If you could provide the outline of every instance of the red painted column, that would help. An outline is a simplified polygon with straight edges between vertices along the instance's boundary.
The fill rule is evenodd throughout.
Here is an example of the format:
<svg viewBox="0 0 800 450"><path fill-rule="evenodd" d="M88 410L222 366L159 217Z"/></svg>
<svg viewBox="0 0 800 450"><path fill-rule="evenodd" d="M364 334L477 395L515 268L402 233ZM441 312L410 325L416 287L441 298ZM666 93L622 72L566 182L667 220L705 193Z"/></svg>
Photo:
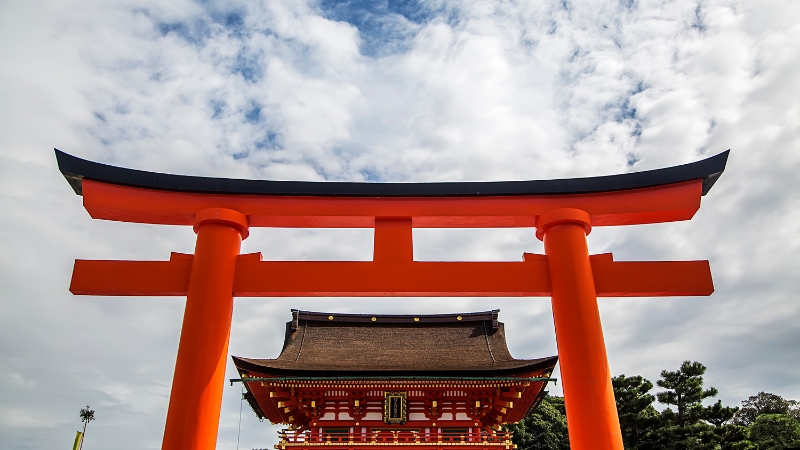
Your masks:
<svg viewBox="0 0 800 450"><path fill-rule="evenodd" d="M589 216L586 212L575 209L556 209L541 215L537 224L537 236L544 241L545 252L548 259L552 288L552 303L571 450L623 450L623 446L604 340L586 238L591 229Z"/></svg>
<svg viewBox="0 0 800 450"><path fill-rule="evenodd" d="M236 261L240 251L241 241L248 235L248 219L242 214L233 210L213 208L200 211L196 216L194 229L197 233L197 237L179 346L162 446L163 450L212 450L216 448L221 403L233 308L233 284Z"/></svg>

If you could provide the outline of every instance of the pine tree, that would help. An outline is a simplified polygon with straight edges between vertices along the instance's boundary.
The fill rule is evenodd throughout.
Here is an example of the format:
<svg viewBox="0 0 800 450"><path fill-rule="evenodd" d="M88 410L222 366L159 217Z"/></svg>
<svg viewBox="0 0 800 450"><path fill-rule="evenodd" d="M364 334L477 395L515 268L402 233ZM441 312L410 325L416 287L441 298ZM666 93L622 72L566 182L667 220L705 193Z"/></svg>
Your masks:
<svg viewBox="0 0 800 450"><path fill-rule="evenodd" d="M612 381L620 423L623 442L626 449L635 450L647 448L652 434L658 427L660 422L658 413L653 406L655 397L648 393L654 386L650 381L640 376L627 377L623 374L613 378Z"/></svg>
<svg viewBox="0 0 800 450"><path fill-rule="evenodd" d="M665 370L661 372L662 379L657 382L658 386L668 390L656 394L659 403L676 406L677 412L675 419L679 427L684 428L697 422L702 416L702 401L707 398L716 396L718 392L716 388L703 389L703 378L706 368L703 364L696 362L684 361L678 370L673 372Z"/></svg>
<svg viewBox="0 0 800 450"><path fill-rule="evenodd" d="M506 425L506 429L513 432L513 441L517 446L517 450L569 450L569 442L563 397L554 397L547 395L542 400L538 407L530 414L517 424Z"/></svg>

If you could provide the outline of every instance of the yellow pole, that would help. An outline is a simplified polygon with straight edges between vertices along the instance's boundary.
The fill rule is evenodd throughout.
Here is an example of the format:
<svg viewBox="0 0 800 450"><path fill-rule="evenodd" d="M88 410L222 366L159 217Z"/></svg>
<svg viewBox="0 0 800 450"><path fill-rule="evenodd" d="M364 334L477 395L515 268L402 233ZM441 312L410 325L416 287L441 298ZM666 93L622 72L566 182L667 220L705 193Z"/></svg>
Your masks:
<svg viewBox="0 0 800 450"><path fill-rule="evenodd" d="M73 450L78 450L82 442L83 437L83 433L81 431L77 431L77 432L73 447Z"/></svg>

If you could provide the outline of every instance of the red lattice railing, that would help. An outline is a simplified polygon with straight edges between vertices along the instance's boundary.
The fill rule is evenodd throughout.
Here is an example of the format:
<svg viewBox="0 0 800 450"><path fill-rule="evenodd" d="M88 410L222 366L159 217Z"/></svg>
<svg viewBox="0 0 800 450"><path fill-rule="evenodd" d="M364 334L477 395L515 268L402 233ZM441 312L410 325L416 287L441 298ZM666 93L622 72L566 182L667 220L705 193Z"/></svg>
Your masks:
<svg viewBox="0 0 800 450"><path fill-rule="evenodd" d="M377 430L366 432L348 432L308 431L299 432L292 430L283 430L279 433L280 439L280 444L309 444L313 445L338 444L378 444L382 445L393 444L401 445L428 444L448 444L453 445L466 444L510 445L512 434L507 432L492 434L483 431L477 432L471 432L467 431L458 433L437 431L429 432L413 430Z"/></svg>

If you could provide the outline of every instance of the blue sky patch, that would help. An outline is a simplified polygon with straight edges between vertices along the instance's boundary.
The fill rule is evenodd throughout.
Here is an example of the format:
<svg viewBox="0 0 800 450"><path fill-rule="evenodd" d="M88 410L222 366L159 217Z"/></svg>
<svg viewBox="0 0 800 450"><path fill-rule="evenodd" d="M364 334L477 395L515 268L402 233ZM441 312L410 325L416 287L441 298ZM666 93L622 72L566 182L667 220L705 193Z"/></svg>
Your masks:
<svg viewBox="0 0 800 450"><path fill-rule="evenodd" d="M266 133L263 139L255 143L256 149L261 150L269 150L282 148L282 140L283 136L279 134L272 131Z"/></svg>
<svg viewBox="0 0 800 450"><path fill-rule="evenodd" d="M212 109L212 114L211 118L216 119L220 117L226 105L226 102L221 100L210 100L209 105Z"/></svg>
<svg viewBox="0 0 800 450"><path fill-rule="evenodd" d="M361 0L338 1L334 0L320 0L319 6L324 16L332 20L347 22L356 27L362 40L361 51L364 55L375 57L385 56L401 52L406 49L409 41L416 34L417 26L430 20L440 12L417 0L381 0L377 1Z"/></svg>
<svg viewBox="0 0 800 450"><path fill-rule="evenodd" d="M227 33L235 37L240 38L246 34L245 19L245 13L239 10L231 10L220 8L210 2L199 2L205 6L205 13L191 20L179 21L156 21L155 26L162 36L173 34L190 43L198 45L210 37L212 29L212 24L217 24L221 25L226 29ZM147 11L146 15L151 15Z"/></svg>
<svg viewBox="0 0 800 450"><path fill-rule="evenodd" d="M160 22L156 23L156 27L163 37L170 34L174 34L186 41L193 44L198 45L210 35L210 28L207 22L201 19L192 21Z"/></svg>
<svg viewBox="0 0 800 450"><path fill-rule="evenodd" d="M371 182L383 182L384 180L383 176L379 172L369 169L363 169L358 172L364 177L364 181Z"/></svg>
<svg viewBox="0 0 800 450"><path fill-rule="evenodd" d="M249 109L245 113L245 118L247 122L252 123L257 123L261 121L261 112L262 108L261 105L256 102L252 102Z"/></svg>
<svg viewBox="0 0 800 450"><path fill-rule="evenodd" d="M263 76L264 68L260 60L260 55L248 54L248 52L243 49L238 54L232 69L232 72L241 74L244 79L250 82L256 82Z"/></svg>

